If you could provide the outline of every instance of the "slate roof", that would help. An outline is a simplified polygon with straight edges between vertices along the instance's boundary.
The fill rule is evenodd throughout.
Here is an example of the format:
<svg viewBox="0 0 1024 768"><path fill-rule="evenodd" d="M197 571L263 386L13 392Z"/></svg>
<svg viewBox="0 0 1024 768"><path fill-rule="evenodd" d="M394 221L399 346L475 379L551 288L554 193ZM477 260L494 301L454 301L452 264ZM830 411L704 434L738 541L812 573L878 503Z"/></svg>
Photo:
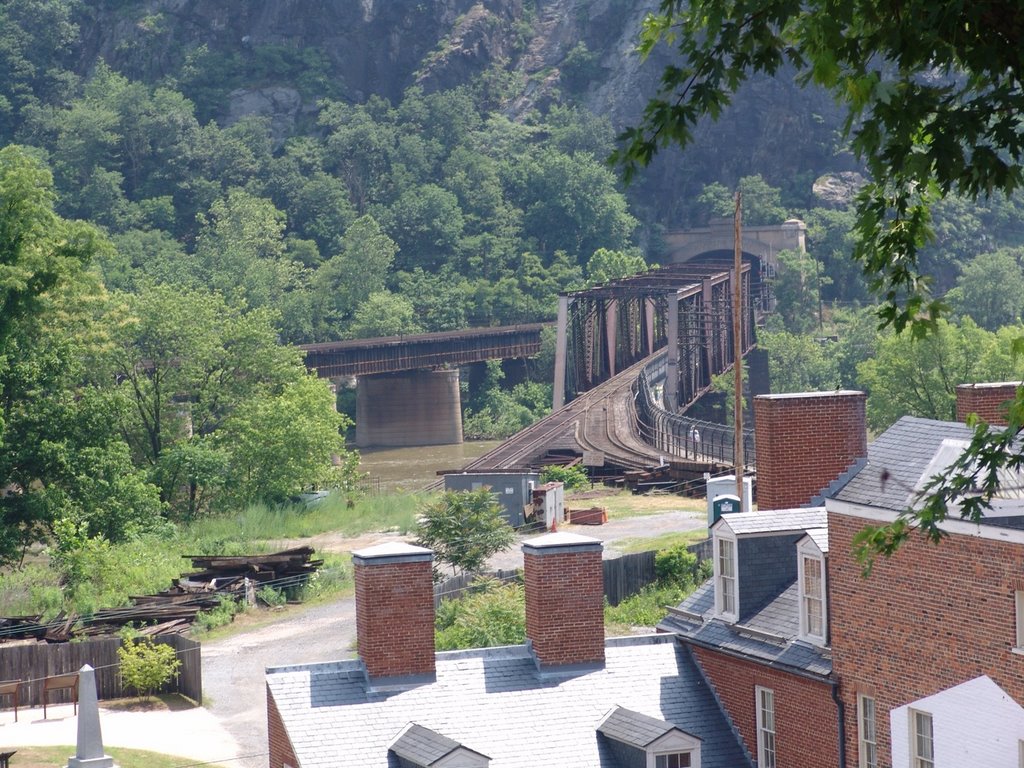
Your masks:
<svg viewBox="0 0 1024 768"><path fill-rule="evenodd" d="M607 736L623 743L639 748L644 749L650 744L675 728L671 723L630 710L617 705L597 729Z"/></svg>
<svg viewBox="0 0 1024 768"><path fill-rule="evenodd" d="M844 502L896 511L908 508L922 475L945 439L963 440L970 439L972 432L965 424L904 416L869 445L866 465L841 488L832 494L832 498Z"/></svg>
<svg viewBox="0 0 1024 768"><path fill-rule="evenodd" d="M672 635L652 635L607 640L605 668L567 677L539 676L534 659L525 646L437 653L437 682L399 691L368 691L361 662L348 661L267 669L267 683L302 768L388 768L388 745L411 721L491 757L491 768L528 768L557 765L600 768L621 768L604 738L598 739L597 726L616 704L669 723L701 739L703 768L733 768L752 764L690 654Z"/></svg>
<svg viewBox="0 0 1024 768"><path fill-rule="evenodd" d="M705 647L736 654L758 661L789 668L795 671L826 677L832 672L831 650L798 640L799 622L798 585L794 582L773 600L742 624L730 624L714 617L714 579L703 584L678 607L682 611L701 618L690 618L679 613L671 613L657 626L660 631L676 633L686 641Z"/></svg>
<svg viewBox="0 0 1024 768"><path fill-rule="evenodd" d="M397 755L418 765L429 766L464 745L415 723L410 723L400 737L391 744L391 749Z"/></svg>
<svg viewBox="0 0 1024 768"><path fill-rule="evenodd" d="M767 533L781 533L789 531L802 531L813 528L827 527L827 514L824 507L816 507L734 513L722 516L721 520L737 535Z"/></svg>

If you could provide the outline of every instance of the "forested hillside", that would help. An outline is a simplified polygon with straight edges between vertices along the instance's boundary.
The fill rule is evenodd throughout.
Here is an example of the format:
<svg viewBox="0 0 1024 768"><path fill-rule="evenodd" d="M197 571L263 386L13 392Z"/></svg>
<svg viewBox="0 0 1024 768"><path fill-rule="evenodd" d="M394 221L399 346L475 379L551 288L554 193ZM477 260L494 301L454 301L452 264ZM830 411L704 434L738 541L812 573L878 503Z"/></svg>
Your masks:
<svg viewBox="0 0 1024 768"><path fill-rule="evenodd" d="M865 280L847 258L853 235L849 205L860 171L841 142L836 109L818 91L800 89L787 75L752 82L686 153L668 151L629 189L606 163L618 131L637 119L665 61L643 62L632 52L641 21L655 0L436 0L432 2L236 0L214 3L192 0L0 0L0 237L0 485L10 491L0 504L0 559L14 559L26 543L49 534L70 551L96 537L116 540L257 500L279 501L307 486L354 483L354 458L345 453L337 430L348 423L288 344L553 319L558 292L639 270L661 258L659 232L729 213L735 188L744 190L745 222L774 224L795 215L808 222L810 255L785 254L776 285L780 312L764 338L779 388L866 386L884 392L893 367L867 360L920 360L914 391L902 411L941 415L956 376L1016 376L1016 362L995 351L972 355L1021 314L1021 199L994 199L979 208L948 199L938 210L927 265L955 320L929 358L874 332ZM467 394L469 434L506 434L529 422L551 398L537 381L505 393L494 365L480 389ZM877 406L875 424L894 418L894 409Z"/></svg>

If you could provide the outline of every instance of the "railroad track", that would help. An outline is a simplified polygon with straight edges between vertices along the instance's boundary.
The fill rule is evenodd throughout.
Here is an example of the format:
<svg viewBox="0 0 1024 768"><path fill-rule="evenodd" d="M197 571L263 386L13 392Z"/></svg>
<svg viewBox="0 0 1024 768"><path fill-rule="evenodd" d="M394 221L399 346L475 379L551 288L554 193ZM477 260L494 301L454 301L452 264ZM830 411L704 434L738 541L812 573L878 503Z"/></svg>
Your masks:
<svg viewBox="0 0 1024 768"><path fill-rule="evenodd" d="M463 472L526 469L538 466L538 461L553 447L573 447L577 452L590 451L603 453L606 462L627 469L641 469L657 465L660 461L657 450L643 443L635 433L635 415L632 409L631 387L643 366L651 361L647 358L580 396L545 418L510 438L496 448L465 466Z"/></svg>

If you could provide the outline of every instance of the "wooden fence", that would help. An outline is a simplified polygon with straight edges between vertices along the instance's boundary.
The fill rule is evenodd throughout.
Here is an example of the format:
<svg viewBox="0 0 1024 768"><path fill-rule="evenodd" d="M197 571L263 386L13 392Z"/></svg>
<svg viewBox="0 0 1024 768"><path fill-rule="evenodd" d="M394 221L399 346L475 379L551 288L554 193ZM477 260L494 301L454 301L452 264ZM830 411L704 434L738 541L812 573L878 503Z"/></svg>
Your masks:
<svg viewBox="0 0 1024 768"><path fill-rule="evenodd" d="M467 592L467 587L479 577L475 575L468 575L464 573L434 585L434 598L435 610L444 599L461 599ZM483 576L494 578L504 582L513 580L519 577L520 573L518 570L498 570L487 573Z"/></svg>
<svg viewBox="0 0 1024 768"><path fill-rule="evenodd" d="M122 642L120 638L107 638L81 642L6 646L0 646L0 680L21 680L26 682L22 689L20 703L24 706L42 706L43 679L50 676L76 672L87 663L96 670L97 693L100 700L114 699L129 695L122 687L117 650ZM167 635L155 638L156 642L173 646L182 664L176 677L161 689L161 693L179 693L197 702L202 702L202 676L200 643L178 635ZM50 692L49 704L71 702L70 691L62 690Z"/></svg>
<svg viewBox="0 0 1024 768"><path fill-rule="evenodd" d="M655 551L645 551L603 561L604 592L608 603L614 607L656 579L654 566Z"/></svg>

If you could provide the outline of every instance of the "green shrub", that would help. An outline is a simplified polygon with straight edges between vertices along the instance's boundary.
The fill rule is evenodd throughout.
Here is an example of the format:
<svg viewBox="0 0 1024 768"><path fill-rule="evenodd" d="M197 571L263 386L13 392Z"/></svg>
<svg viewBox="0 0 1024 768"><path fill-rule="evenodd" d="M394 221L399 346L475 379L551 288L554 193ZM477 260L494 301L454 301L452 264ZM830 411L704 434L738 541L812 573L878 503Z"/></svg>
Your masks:
<svg viewBox="0 0 1024 768"><path fill-rule="evenodd" d="M441 603L436 616L436 646L438 650L451 650L521 644L525 641L525 593L521 583L502 584L494 579L482 579L474 582L470 593L461 599L446 600Z"/></svg>
<svg viewBox="0 0 1024 768"><path fill-rule="evenodd" d="M694 554L689 551L685 545L677 545L666 549L658 551L655 556L655 571L660 583L683 586L700 584L707 577L702 577L702 564Z"/></svg>
<svg viewBox="0 0 1024 768"><path fill-rule="evenodd" d="M562 482L566 490L574 490L590 487L591 483L585 469L581 466L563 466L552 465L541 468L541 483L556 482Z"/></svg>
<svg viewBox="0 0 1024 768"><path fill-rule="evenodd" d="M177 672L181 665L174 648L168 645L155 643L148 639L135 640L125 639L118 651L122 680L125 687L135 690L139 695L151 695L172 678Z"/></svg>
<svg viewBox="0 0 1024 768"><path fill-rule="evenodd" d="M233 598L226 596L219 596L219 605L212 609L197 614L192 631L196 634L201 634L231 623L234 617L241 609L239 605Z"/></svg>
<svg viewBox="0 0 1024 768"><path fill-rule="evenodd" d="M624 625L630 627L655 627L667 614L667 606L677 606L693 589L672 584L653 583L643 588L636 594L624 600L618 606L605 606L605 623L612 625Z"/></svg>
<svg viewBox="0 0 1024 768"><path fill-rule="evenodd" d="M269 607L279 607L287 604L287 597L284 591L276 589L270 586L264 586L257 591L257 598Z"/></svg>

